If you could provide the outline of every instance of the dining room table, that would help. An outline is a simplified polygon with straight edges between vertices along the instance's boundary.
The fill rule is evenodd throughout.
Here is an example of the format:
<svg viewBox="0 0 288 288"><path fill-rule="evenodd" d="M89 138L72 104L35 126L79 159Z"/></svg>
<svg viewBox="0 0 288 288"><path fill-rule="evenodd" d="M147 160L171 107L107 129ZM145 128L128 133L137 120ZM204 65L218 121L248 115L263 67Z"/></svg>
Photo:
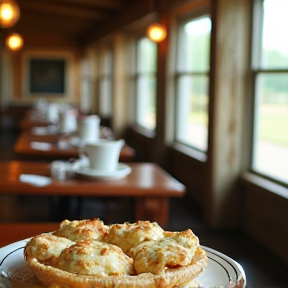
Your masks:
<svg viewBox="0 0 288 288"><path fill-rule="evenodd" d="M11 222L13 223L10 222L6 223L0 223L0 231L1 235L0 240L0 247L2 247L23 239L29 238L36 235L47 232L51 232L57 230L59 227L59 222Z"/></svg>
<svg viewBox="0 0 288 288"><path fill-rule="evenodd" d="M0 194L15 195L59 196L94 197L103 198L107 199L112 197L125 198L133 198L135 219L155 221L163 227L166 227L169 217L169 199L175 197L184 197L186 190L184 185L155 163L136 163L132 162L123 164L129 171L117 177L96 176L83 173L81 169L64 179L56 179L51 176L51 170L50 163L45 162L9 161L4 161L0 163ZM39 185L33 182L25 181L23 175L31 175L35 177L46 179L47 183Z"/></svg>
<svg viewBox="0 0 288 288"><path fill-rule="evenodd" d="M35 127L44 127L55 124L47 119L44 115L35 109L29 109L25 114L23 118L19 121L19 129L24 130L29 129Z"/></svg>
<svg viewBox="0 0 288 288"><path fill-rule="evenodd" d="M79 139L75 133L65 135L57 133L52 132L47 134L34 134L32 129L28 129L20 132L18 137L14 146L14 153L22 159L37 160L41 159L46 160L65 159L78 158L81 148ZM135 149L126 143L122 148L119 157L119 161L123 162L132 161L135 156Z"/></svg>

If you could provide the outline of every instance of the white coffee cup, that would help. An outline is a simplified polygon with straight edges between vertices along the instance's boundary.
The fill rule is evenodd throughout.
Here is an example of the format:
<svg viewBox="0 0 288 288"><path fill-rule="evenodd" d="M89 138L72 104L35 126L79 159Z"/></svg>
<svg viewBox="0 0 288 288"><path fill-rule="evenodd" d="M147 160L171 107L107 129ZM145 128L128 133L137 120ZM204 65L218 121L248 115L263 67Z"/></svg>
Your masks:
<svg viewBox="0 0 288 288"><path fill-rule="evenodd" d="M74 110L72 109L70 110L64 110L59 113L59 129L61 133L71 133L76 131L77 129L77 116Z"/></svg>
<svg viewBox="0 0 288 288"><path fill-rule="evenodd" d="M115 140L99 139L98 141L92 142L88 142L83 149L89 160L90 166L91 169L103 172L111 172L116 171L119 160L120 153L122 148L125 143L125 141L121 139L119 140Z"/></svg>
<svg viewBox="0 0 288 288"><path fill-rule="evenodd" d="M100 127L100 118L96 115L92 115L90 116L85 116L79 119L78 124L78 133L80 140L84 142L85 143L90 142L94 142L98 140L99 139Z"/></svg>
<svg viewBox="0 0 288 288"><path fill-rule="evenodd" d="M47 120L52 123L57 123L59 119L58 107L57 104L51 103L47 106L47 112L46 110L47 116Z"/></svg>

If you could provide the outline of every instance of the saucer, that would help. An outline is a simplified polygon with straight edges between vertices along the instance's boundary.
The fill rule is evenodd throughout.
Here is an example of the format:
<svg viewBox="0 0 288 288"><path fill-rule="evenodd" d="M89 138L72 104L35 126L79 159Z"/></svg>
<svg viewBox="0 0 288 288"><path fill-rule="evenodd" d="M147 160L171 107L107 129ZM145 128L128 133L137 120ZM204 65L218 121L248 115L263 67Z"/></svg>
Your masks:
<svg viewBox="0 0 288 288"><path fill-rule="evenodd" d="M127 165L122 163L118 163L118 165L115 171L109 172L108 172L92 169L90 167L86 167L80 166L73 169L73 172L77 175L86 177L97 180L113 180L122 178L126 176L131 173L131 167Z"/></svg>
<svg viewBox="0 0 288 288"><path fill-rule="evenodd" d="M84 141L82 140L78 137L71 137L70 141L70 145L76 148L78 148L84 146Z"/></svg>

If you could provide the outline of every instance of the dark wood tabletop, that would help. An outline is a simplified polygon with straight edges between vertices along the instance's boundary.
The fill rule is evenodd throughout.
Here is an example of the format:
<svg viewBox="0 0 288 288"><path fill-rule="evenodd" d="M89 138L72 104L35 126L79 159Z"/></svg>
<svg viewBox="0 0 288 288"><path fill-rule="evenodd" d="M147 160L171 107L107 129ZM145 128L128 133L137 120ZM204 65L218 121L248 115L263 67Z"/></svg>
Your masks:
<svg viewBox="0 0 288 288"><path fill-rule="evenodd" d="M35 109L30 109L21 120L19 123L19 128L23 130L33 128L31 127L47 126L52 124L54 124L46 120L42 119L38 116L37 118L37 111L33 110Z"/></svg>
<svg viewBox="0 0 288 288"><path fill-rule="evenodd" d="M58 229L60 223L46 222L48 223L0 223L0 235L1 233L0 242L0 247L2 247L8 245L17 241L23 240L42 233L46 232L50 232L54 231Z"/></svg>
<svg viewBox="0 0 288 288"><path fill-rule="evenodd" d="M152 163L127 163L131 168L131 173L123 178L115 180L103 181L89 179L75 176L64 180L54 180L48 185L43 187L39 187L26 183L20 181L19 176L22 174L32 174L50 177L50 168L49 163L43 162L30 162L9 161L5 162L0 162L0 194L37 195L72 196L78 196L83 197L87 196L98 197L131 197L135 198L135 213L137 220L150 220L158 222L161 226L166 227L169 212L168 201L170 197L180 197L184 196L185 190L185 186L178 181L156 164Z"/></svg>
<svg viewBox="0 0 288 288"><path fill-rule="evenodd" d="M14 147L14 151L20 156L26 159L32 159L31 157L37 158L41 157L46 160L47 158L52 160L57 159L79 158L79 148L76 146L74 146L70 143L73 136L62 136L57 134L41 135L35 135L29 130L23 130L19 135ZM135 150L131 147L125 143L120 153L120 161L123 162L131 161L135 155ZM35 149L30 145L34 142L46 143L50 144L49 149L45 150ZM61 139L64 144L61 149L61 145L58 144Z"/></svg>

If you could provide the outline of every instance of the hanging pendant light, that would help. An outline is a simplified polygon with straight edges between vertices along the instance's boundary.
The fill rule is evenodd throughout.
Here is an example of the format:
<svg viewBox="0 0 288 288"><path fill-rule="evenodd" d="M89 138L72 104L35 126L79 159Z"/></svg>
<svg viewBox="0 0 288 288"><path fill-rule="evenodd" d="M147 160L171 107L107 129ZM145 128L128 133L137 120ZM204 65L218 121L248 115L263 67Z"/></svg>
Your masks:
<svg viewBox="0 0 288 288"><path fill-rule="evenodd" d="M15 33L14 33L10 35L6 38L6 46L9 50L13 51L17 51L21 49L23 45L23 39L19 34Z"/></svg>
<svg viewBox="0 0 288 288"><path fill-rule="evenodd" d="M16 24L16 23L19 19L20 15L20 12L18 4L15 1L11 0L0 0L0 27L4 28L8 28L11 27Z"/></svg>
<svg viewBox="0 0 288 288"><path fill-rule="evenodd" d="M147 32L147 36L154 42L158 43L162 41L166 38L167 34L167 31L165 26L159 23L154 23L148 27Z"/></svg>

